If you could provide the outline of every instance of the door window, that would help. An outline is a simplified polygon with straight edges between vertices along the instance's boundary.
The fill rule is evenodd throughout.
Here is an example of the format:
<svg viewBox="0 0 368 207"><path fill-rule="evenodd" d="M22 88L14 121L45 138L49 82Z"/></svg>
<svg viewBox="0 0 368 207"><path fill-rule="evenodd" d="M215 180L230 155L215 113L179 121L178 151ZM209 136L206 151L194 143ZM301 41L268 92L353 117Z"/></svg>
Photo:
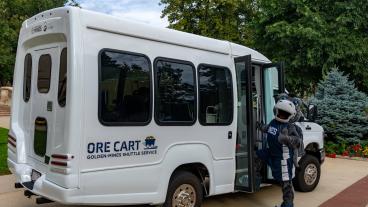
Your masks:
<svg viewBox="0 0 368 207"><path fill-rule="evenodd" d="M34 150L35 154L41 157L45 156L46 152L47 144L47 133L48 129L47 122L45 118L37 117L35 121L34 138L34 142L33 147L34 145Z"/></svg>
<svg viewBox="0 0 368 207"><path fill-rule="evenodd" d="M277 68L277 65L271 65L267 67L264 67L264 92L265 112L265 118L266 123L268 123L273 119L274 113L273 115L273 110L275 103L277 97L279 93L281 93L283 89L282 83L280 77L280 69Z"/></svg>
<svg viewBox="0 0 368 207"><path fill-rule="evenodd" d="M66 98L67 80L67 48L64 48L61 53L60 58L59 78L58 85L58 102L61 107L64 107L66 103Z"/></svg>
<svg viewBox="0 0 368 207"><path fill-rule="evenodd" d="M28 102L30 98L31 90L32 66L32 58L31 54L28 53L25 57L24 64L24 69L23 86L23 98L25 102Z"/></svg>
<svg viewBox="0 0 368 207"><path fill-rule="evenodd" d="M232 80L230 70L224 67L208 65L201 64L198 69L199 79L199 120L202 125L231 125L233 118L233 101Z"/></svg>
<svg viewBox="0 0 368 207"><path fill-rule="evenodd" d="M37 83L38 91L41 93L48 93L48 92L50 88L51 68L52 64L51 60L51 56L49 54L45 54L40 56L38 66L38 79Z"/></svg>
<svg viewBox="0 0 368 207"><path fill-rule="evenodd" d="M238 95L237 100L237 115L238 119L237 126L236 155L236 164L235 185L235 189L250 192L254 191L253 163L253 155L252 153L254 145L254 126L255 126L253 117L253 96L254 98L253 90L257 88L257 84L253 84L253 77L252 72L254 69L251 65L251 55L245 56L234 58L235 64L236 78Z"/></svg>

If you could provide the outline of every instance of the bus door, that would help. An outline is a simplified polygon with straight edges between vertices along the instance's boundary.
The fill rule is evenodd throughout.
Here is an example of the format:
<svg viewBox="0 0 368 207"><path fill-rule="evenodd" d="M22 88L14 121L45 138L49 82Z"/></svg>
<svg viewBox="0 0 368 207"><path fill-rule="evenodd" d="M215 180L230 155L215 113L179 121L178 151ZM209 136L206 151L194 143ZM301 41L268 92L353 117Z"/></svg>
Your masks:
<svg viewBox="0 0 368 207"><path fill-rule="evenodd" d="M235 186L235 190L250 192L254 192L254 181L253 158L253 154L252 154L254 143L253 139L254 133L253 113L252 104L252 74L251 55L246 56L238 57L234 59L235 65L237 90L238 94L237 101L237 129L236 154L236 165Z"/></svg>
<svg viewBox="0 0 368 207"><path fill-rule="evenodd" d="M264 107L265 123L269 123L274 117L273 110L276 100L276 97L281 93L285 93L284 72L284 70L283 63L277 63L273 64L266 64L262 66L263 70L263 76L264 98ZM271 168L267 167L267 179L273 179L271 172ZM263 148L267 147L266 144L266 139L263 139Z"/></svg>
<svg viewBox="0 0 368 207"><path fill-rule="evenodd" d="M263 72L264 82L263 80L264 86L263 84L264 90L264 97L265 104L264 108L265 112L265 119L266 123L268 123L272 120L274 115L273 112L273 107L274 107L277 95L281 93L285 93L284 74L284 72L283 63L277 63L275 64L267 64L263 65Z"/></svg>

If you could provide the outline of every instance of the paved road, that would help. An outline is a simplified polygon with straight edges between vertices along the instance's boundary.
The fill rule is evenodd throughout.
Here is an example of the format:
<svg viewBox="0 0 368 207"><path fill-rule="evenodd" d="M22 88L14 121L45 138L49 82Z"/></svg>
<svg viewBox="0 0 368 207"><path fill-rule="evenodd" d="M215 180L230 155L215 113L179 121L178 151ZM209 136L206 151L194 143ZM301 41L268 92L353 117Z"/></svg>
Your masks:
<svg viewBox="0 0 368 207"><path fill-rule="evenodd" d="M320 184L313 192L307 193L296 193L295 202L295 206L300 207L315 207L337 194L347 187L364 177L368 174L368 162L339 159L330 159L328 157L322 168L322 172ZM281 191L277 186L265 187L259 192L253 194L239 193L212 197L205 199L203 206L206 207L221 207L225 206L234 207L243 207L247 206L256 207L270 207L280 203L281 197ZM56 203L40 205L36 205L34 199L28 199L23 196L23 190L17 190L12 187L14 180L12 175L0 177L0 207L66 207L63 205Z"/></svg>
<svg viewBox="0 0 368 207"><path fill-rule="evenodd" d="M5 128L9 128L10 118L9 116L0 116L0 127Z"/></svg>

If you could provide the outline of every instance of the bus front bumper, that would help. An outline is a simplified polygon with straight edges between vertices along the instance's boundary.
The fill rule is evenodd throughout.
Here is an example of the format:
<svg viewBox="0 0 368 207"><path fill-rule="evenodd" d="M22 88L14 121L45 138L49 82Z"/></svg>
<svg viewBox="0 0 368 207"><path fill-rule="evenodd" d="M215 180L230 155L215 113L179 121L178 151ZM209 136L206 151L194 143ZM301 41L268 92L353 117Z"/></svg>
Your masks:
<svg viewBox="0 0 368 207"><path fill-rule="evenodd" d="M326 157L325 152L324 148L323 148L321 149L320 150L320 154L321 158L320 159L321 164L323 164L325 160L325 155Z"/></svg>

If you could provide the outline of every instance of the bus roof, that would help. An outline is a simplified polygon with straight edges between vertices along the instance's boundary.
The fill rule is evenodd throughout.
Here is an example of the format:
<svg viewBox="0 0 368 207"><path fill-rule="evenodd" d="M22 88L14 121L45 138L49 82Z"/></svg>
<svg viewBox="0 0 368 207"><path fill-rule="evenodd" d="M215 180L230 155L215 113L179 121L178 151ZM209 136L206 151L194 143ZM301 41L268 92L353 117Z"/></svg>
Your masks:
<svg viewBox="0 0 368 207"><path fill-rule="evenodd" d="M167 28L162 28L117 17L105 14L87 10L76 7L62 7L42 12L30 18L23 23L23 27L28 27L33 24L45 20L49 14L53 13L53 15L60 16L67 15L67 13L81 13L78 15L70 15L72 18L81 17L81 23L89 29L128 36L159 42L166 44L170 44L222 54L236 56L251 55L253 60L259 62L270 62L264 55L250 48L227 41L215 39Z"/></svg>
<svg viewBox="0 0 368 207"><path fill-rule="evenodd" d="M86 25L90 29L108 32L140 38L164 43L171 44L218 53L237 56L247 55L251 54L253 59L264 62L269 62L269 60L262 54L250 48L227 41L215 39L167 28L162 28L142 23L140 23L96 12L80 9Z"/></svg>

